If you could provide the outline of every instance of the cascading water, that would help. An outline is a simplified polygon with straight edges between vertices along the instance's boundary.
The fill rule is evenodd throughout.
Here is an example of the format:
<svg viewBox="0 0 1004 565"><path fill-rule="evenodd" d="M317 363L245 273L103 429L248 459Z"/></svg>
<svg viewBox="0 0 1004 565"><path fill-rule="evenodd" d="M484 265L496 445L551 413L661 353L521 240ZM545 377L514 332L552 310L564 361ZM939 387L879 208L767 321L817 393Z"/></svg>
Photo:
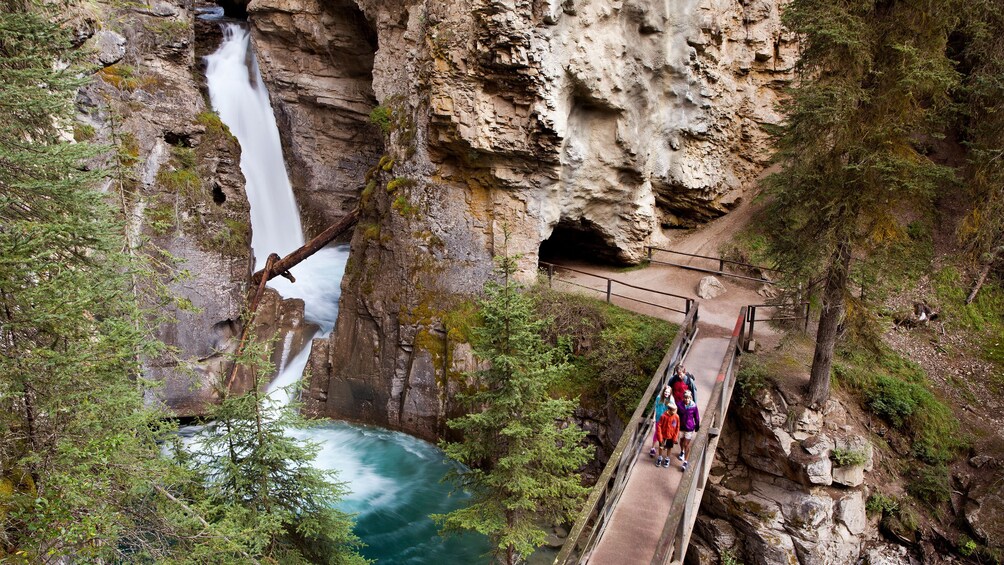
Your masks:
<svg viewBox="0 0 1004 565"><path fill-rule="evenodd" d="M337 470L352 492L343 502L343 509L357 514L356 534L367 544L363 556L389 564L464 564L485 562L486 540L475 535L440 539L428 514L447 512L463 504L466 496L450 496L450 488L440 481L452 464L434 446L401 433L340 423L326 423L301 434L323 446L315 463L320 468ZM286 172L275 119L250 46L248 29L239 23L224 24L224 41L218 50L207 58L207 81L212 105L242 146L241 167L245 175L253 228L252 244L259 268L270 252L285 255L303 244L302 228ZM346 247L324 249L293 269L295 284L278 277L269 284L284 296L304 299L306 317L319 325L322 335L332 331L336 317L341 279L348 254ZM288 402L284 388L300 379L309 355L309 348L286 363L268 391L276 402Z"/></svg>

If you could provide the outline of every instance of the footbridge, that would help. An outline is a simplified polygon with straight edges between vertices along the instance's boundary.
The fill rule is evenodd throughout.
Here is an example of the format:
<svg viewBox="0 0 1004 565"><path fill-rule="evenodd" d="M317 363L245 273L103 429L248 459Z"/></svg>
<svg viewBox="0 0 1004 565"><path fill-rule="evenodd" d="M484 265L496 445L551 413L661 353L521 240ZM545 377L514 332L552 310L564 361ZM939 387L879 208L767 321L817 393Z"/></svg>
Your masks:
<svg viewBox="0 0 1004 565"><path fill-rule="evenodd" d="M768 320L808 320L808 309L802 304L785 308L756 304L756 292L733 297L728 317L723 303L702 304L690 297L661 290L649 292L649 299L635 293L639 285L562 265L541 265L551 280L559 269L566 274L563 289L573 291L588 290L605 294L606 301L651 314L653 305L669 316L685 315L677 336L659 366L555 560L555 565L679 564L683 562L730 405L742 351L749 347L754 322ZM670 468L657 467L649 452L654 430L653 414L654 400L681 362L697 379L697 399L702 424L691 446L686 472L676 456L680 448L674 449ZM656 278L680 280L681 274L647 274L649 288ZM723 274L723 264L695 270ZM758 307L761 316L775 309L769 318L757 318ZM672 291L683 287L657 285ZM750 300L737 308L734 303Z"/></svg>
<svg viewBox="0 0 1004 565"><path fill-rule="evenodd" d="M586 564L595 565L651 564L656 565L682 563L689 541L731 399L747 324L747 307L740 308L731 336L700 335L700 306L695 304L688 313L672 346L665 356L620 439L554 563L558 565ZM697 399L701 416L701 426L688 455L688 469L684 472L674 452L669 469L655 466L649 452L654 430L652 412L655 398L666 384L676 364L683 362L697 380Z"/></svg>

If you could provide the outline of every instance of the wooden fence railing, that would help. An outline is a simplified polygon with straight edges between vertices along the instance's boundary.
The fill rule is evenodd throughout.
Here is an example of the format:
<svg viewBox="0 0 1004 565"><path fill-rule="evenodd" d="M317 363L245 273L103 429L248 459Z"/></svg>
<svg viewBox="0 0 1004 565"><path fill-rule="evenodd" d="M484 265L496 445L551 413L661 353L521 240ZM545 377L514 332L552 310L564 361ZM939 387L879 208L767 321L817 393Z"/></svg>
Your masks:
<svg viewBox="0 0 1004 565"><path fill-rule="evenodd" d="M684 473L673 500L670 512L665 522L651 565L678 565L683 563L721 432L724 426L738 371L747 319L747 308L743 306L740 310L729 345L714 386L711 391L707 408L701 419L701 428L691 446L688 458L692 472Z"/></svg>
<svg viewBox="0 0 1004 565"><path fill-rule="evenodd" d="M594 548L597 541L608 523L630 475L638 454L652 434L652 419L651 412L655 395L665 386L670 376L671 368L683 361L697 335L698 305L694 304L689 311L672 344L655 373L638 406L633 414L572 528L561 550L553 563L557 565L570 565L582 562Z"/></svg>
<svg viewBox="0 0 1004 565"><path fill-rule="evenodd" d="M568 267L540 261L539 268L547 274L549 286L556 277L563 283L596 292L605 293L605 299L607 303L611 303L613 297L619 298L671 311L685 314L689 313L695 302L693 298L630 284L607 277ZM630 288L662 297L671 298L674 302L683 300L682 309L666 304L661 304L614 292L615 286ZM562 271L571 272L599 279L605 282L605 290L574 282L565 277L559 277Z"/></svg>
<svg viewBox="0 0 1004 565"><path fill-rule="evenodd" d="M650 263L667 265L692 270L711 273L723 276L758 282L770 283L771 281L762 277L754 277L725 271L726 264L749 269L753 269L761 271L781 272L781 270L710 256L687 253L659 247L646 246L647 257ZM717 268L699 266L659 260L653 258L653 251L706 260L712 264L717 263Z"/></svg>
<svg viewBox="0 0 1004 565"><path fill-rule="evenodd" d="M810 302L801 302L793 304L765 304L747 305L747 311L746 322L748 327L742 347L747 350L749 344L753 337L755 322L773 322L796 321L801 322L802 331L807 331L810 317ZM758 312L763 313L763 309L774 309L773 314L765 317L757 317Z"/></svg>

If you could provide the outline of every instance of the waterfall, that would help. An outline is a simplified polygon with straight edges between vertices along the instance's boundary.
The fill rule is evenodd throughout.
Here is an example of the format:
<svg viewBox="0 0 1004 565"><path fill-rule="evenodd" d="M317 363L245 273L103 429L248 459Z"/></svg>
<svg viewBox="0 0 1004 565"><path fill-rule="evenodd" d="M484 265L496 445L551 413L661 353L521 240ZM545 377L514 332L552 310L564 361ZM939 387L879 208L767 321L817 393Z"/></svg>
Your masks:
<svg viewBox="0 0 1004 565"><path fill-rule="evenodd" d="M450 492L450 487L440 482L452 465L435 446L403 434L374 428L330 422L294 434L318 443L321 447L315 466L337 471L352 493L343 500L342 509L357 514L356 534L368 545L362 555L382 562L399 564L484 563L487 545L481 536L466 535L442 540L428 514L445 513L464 504L468 495ZM207 58L207 80L212 106L237 138L242 148L241 169L245 176L253 229L252 244L259 269L271 252L282 256L301 246L304 240L299 215L286 171L274 115L250 43L249 32L243 24L223 23L224 39L218 50ZM306 319L319 324L321 336L331 332L336 319L341 280L349 250L344 246L322 249L292 270L297 282L293 284L280 277L269 282L283 297L304 299ZM268 390L274 402L288 403L287 387L300 379L309 357L309 346L286 363Z"/></svg>
<svg viewBox="0 0 1004 565"><path fill-rule="evenodd" d="M270 104L267 91L261 79L256 60L252 58L248 64L250 38L247 29L235 24L229 24L224 27L224 39L220 48L207 58L206 78L212 106L240 143L242 151L240 165L245 176L253 229L252 246L256 253L256 269L262 268L268 255L273 252L282 257L303 245L304 241L299 215L285 168L278 130Z"/></svg>

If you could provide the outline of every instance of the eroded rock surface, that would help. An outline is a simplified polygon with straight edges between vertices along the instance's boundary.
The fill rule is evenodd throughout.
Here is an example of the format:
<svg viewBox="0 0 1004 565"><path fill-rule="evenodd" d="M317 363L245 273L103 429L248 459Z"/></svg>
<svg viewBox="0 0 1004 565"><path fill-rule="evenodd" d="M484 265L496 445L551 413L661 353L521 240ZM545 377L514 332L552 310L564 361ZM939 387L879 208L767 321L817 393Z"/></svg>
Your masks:
<svg viewBox="0 0 1004 565"><path fill-rule="evenodd" d="M104 188L127 220L127 242L135 254L147 257L161 287L150 285L137 289L145 305L158 313L155 335L172 349L145 361L147 377L163 383L147 400L162 403L181 416L203 415L231 365L225 354L233 351L241 330L240 316L245 305L246 284L252 268L249 207L239 165L241 149L203 97L200 58L218 46L218 24L197 20L187 3L161 0L120 13L114 6L100 5L69 17L78 43L91 50L96 69L93 82L79 92L77 103L81 123L75 137L108 144L117 149L102 156L100 165L110 172ZM302 324L302 304L283 305L273 296L259 317L261 340L278 334L280 346L302 347L305 338L296 336L312 330ZM100 29L113 18L116 31ZM204 41L195 42L196 26Z"/></svg>
<svg viewBox="0 0 1004 565"><path fill-rule="evenodd" d="M495 253L521 254L521 277L532 278L543 241L547 252L566 254L577 251L595 260L635 263L644 256L644 245L662 241L662 228L691 226L727 212L744 194L744 188L763 169L768 155L763 124L779 121L773 106L794 65L794 45L780 27L777 5L769 1L743 4L718 0L687 0L669 5L651 0L625 2L497 0L382 2L375 0L254 0L248 7L263 74L272 91L292 175L308 224L315 229L359 204L363 215L354 235L334 343L314 350L312 396L316 412L398 428L431 438L442 435L452 392L462 385L454 363L457 345L443 321L456 295L475 294L490 274Z"/></svg>
<svg viewBox="0 0 1004 565"><path fill-rule="evenodd" d="M702 504L691 555L700 563L715 563L721 554L729 554L745 563L766 564L788 563L805 565L855 563L862 556L865 544L877 538L877 530L867 516L865 507L868 491L858 479L848 480L849 475L862 475L873 468L874 456L870 443L846 425L847 415L842 405L831 399L821 411L789 405L777 391L767 388L732 410L736 417L723 434L716 461Z"/></svg>

